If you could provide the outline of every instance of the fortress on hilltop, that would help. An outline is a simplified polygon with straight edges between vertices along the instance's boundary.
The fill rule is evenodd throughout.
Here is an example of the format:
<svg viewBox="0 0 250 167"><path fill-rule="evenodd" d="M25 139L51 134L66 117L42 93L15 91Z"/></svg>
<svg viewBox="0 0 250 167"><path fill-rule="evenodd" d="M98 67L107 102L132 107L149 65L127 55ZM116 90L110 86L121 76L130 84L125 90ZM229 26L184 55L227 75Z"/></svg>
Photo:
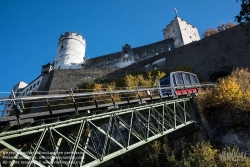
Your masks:
<svg viewBox="0 0 250 167"><path fill-rule="evenodd" d="M80 35L74 32L67 32L60 36L58 44L56 57L54 62L52 66L55 70L60 69L75 69L101 68L123 68L146 59L153 57L164 52L167 52L173 49L184 45L192 42L200 40L197 28L188 23L184 20L179 18L180 17L175 17L173 21L163 30L164 40L143 46L135 48L131 48L130 44L125 44L120 52L113 53L106 55L101 56L87 60L85 60L85 55L86 43L84 38Z"/></svg>
<svg viewBox="0 0 250 167"><path fill-rule="evenodd" d="M200 40L199 34L197 28L179 17L175 17L162 31L164 37L161 41L134 48L128 44L122 45L121 51L85 60L86 41L81 35L74 32L67 32L61 35L58 42L56 57L53 62L42 66L41 74L29 84L21 81L14 86L12 91L14 96L29 96L34 91L38 91L38 94L49 94L49 91L55 90L75 88L84 79L96 79L104 77L109 78L121 78L134 71L146 72L152 70L159 70L166 69L175 70L180 67L188 66L205 81L213 81L217 78L228 74L236 67L250 67L250 48L247 44L247 38L244 29L239 25L206 38ZM9 116L9 110L13 107L13 103L6 103L3 111L2 116Z"/></svg>

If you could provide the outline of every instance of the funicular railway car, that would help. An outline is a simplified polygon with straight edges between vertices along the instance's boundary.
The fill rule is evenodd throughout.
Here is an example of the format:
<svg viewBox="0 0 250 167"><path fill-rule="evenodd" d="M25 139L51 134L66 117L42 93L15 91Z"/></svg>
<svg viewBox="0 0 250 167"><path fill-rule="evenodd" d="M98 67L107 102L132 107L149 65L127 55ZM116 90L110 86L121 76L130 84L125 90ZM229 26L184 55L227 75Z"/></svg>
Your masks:
<svg viewBox="0 0 250 167"><path fill-rule="evenodd" d="M160 89L160 95L163 96L175 95L179 96L180 95L197 94L201 90L201 86L199 82L198 78L195 74L187 72L181 71L175 71L177 72L172 72L162 78L158 80L158 85Z"/></svg>

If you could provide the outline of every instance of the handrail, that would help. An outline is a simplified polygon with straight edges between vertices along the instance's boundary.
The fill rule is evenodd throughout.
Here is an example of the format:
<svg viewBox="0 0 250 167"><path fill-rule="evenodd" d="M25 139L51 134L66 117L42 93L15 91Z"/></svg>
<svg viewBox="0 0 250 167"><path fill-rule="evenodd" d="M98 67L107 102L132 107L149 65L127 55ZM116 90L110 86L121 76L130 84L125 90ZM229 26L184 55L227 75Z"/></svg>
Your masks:
<svg viewBox="0 0 250 167"><path fill-rule="evenodd" d="M200 83L202 84L188 85L183 85L171 87L164 87L158 88L160 87L146 88L131 89L125 90L116 90L110 91L94 92L76 93L74 91L74 94L56 94L40 95L22 96L14 97L16 98L4 97L0 97L0 102L1 102L12 100L16 100L14 101L21 100L27 100L44 99L63 98L68 97L72 97L86 96L97 95L101 95L108 94L106 95L121 93L128 93L148 91L153 91L165 89L176 89L185 87L203 87L210 86L214 86L217 84L211 83L204 83L206 84ZM69 90L68 90L68 91L72 92Z"/></svg>

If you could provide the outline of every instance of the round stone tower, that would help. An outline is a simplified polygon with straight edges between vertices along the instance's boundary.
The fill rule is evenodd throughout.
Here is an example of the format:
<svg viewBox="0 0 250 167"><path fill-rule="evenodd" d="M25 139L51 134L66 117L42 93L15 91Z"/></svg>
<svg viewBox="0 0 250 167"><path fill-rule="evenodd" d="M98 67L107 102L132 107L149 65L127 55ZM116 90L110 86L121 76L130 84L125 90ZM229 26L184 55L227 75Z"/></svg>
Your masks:
<svg viewBox="0 0 250 167"><path fill-rule="evenodd" d="M60 36L57 51L56 58L54 64L54 69L77 69L82 68L82 66L85 54L86 44L85 40L81 35L76 33L77 32L66 32Z"/></svg>

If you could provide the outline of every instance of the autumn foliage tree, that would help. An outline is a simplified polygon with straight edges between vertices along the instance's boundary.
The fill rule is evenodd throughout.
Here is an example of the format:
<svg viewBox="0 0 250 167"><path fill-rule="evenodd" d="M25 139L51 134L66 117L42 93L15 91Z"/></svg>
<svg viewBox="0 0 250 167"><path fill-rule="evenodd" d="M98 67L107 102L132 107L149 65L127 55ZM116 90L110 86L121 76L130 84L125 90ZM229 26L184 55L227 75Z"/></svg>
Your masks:
<svg viewBox="0 0 250 167"><path fill-rule="evenodd" d="M208 37L212 35L216 34L222 31L233 27L234 25L235 27L235 24L231 22L227 23L222 23L218 26L216 27L218 28L207 28L203 34L203 36L202 34L203 38Z"/></svg>
<svg viewBox="0 0 250 167"><path fill-rule="evenodd" d="M164 72L156 71L152 71L154 72L149 72L146 74L145 75L141 74L131 75L133 74L126 75L126 78L125 76L124 81L126 89L146 88L148 88L157 87L157 81L161 78L166 75ZM142 97L146 97L148 96L146 92L143 92L139 95ZM138 98L138 95L139 94L135 93L132 95L136 98Z"/></svg>
<svg viewBox="0 0 250 167"><path fill-rule="evenodd" d="M203 36L202 34L203 38L208 37L212 35L217 34L219 31L217 29L213 28L207 28L203 34Z"/></svg>
<svg viewBox="0 0 250 167"><path fill-rule="evenodd" d="M199 105L202 110L207 109L219 108L224 109L231 110L240 109L240 110L249 112L250 110L250 73L247 68L243 69L237 68L228 76L224 78L219 79L219 83L218 84L215 88L208 90L203 94L196 98Z"/></svg>

